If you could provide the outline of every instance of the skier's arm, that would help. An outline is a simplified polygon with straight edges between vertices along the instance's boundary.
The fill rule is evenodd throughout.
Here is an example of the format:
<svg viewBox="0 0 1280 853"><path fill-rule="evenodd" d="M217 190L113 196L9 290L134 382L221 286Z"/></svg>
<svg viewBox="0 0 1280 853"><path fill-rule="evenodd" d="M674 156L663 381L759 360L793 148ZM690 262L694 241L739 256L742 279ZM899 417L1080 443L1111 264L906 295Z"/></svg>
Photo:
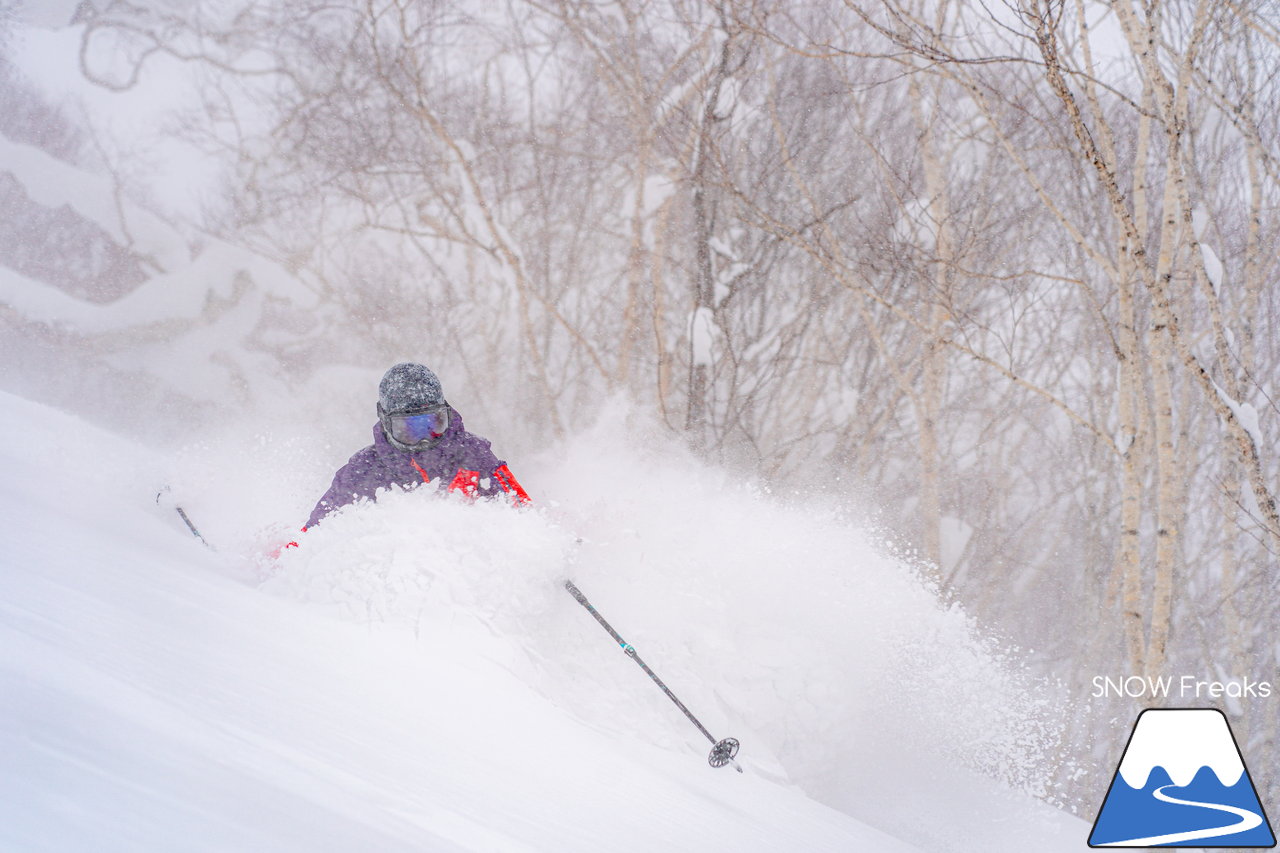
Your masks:
<svg viewBox="0 0 1280 853"><path fill-rule="evenodd" d="M505 462L498 460L498 464L487 477L481 478L479 471L460 468L447 489L451 492L459 492L471 497L494 497L503 493L511 495L514 503L523 506L531 503L531 498L516 479Z"/></svg>
<svg viewBox="0 0 1280 853"><path fill-rule="evenodd" d="M493 477L503 491L514 496L514 500L517 505L526 505L531 503L531 498L516 479L505 462L494 470Z"/></svg>
<svg viewBox="0 0 1280 853"><path fill-rule="evenodd" d="M313 527L330 513L361 498L373 498L379 485L385 485L385 477L379 477L375 471L376 461L367 449L356 454L341 468L337 471L329 488L317 503L305 525L304 530Z"/></svg>

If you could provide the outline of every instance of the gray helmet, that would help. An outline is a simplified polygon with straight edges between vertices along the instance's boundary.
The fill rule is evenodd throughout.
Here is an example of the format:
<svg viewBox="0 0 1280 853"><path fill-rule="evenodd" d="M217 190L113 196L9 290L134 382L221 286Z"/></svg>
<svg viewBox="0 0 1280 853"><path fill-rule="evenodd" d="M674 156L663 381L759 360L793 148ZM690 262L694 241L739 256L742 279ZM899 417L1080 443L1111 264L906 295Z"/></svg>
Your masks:
<svg viewBox="0 0 1280 853"><path fill-rule="evenodd" d="M432 447L439 442L452 423L451 410L445 400L439 380L434 373L424 366L416 363L400 363L388 370L380 382L377 410L383 432L390 444L405 452L416 452Z"/></svg>
<svg viewBox="0 0 1280 853"><path fill-rule="evenodd" d="M445 404L445 400L439 379L430 369L418 363L400 363L389 369L379 383L379 403L384 412L395 414L418 411Z"/></svg>

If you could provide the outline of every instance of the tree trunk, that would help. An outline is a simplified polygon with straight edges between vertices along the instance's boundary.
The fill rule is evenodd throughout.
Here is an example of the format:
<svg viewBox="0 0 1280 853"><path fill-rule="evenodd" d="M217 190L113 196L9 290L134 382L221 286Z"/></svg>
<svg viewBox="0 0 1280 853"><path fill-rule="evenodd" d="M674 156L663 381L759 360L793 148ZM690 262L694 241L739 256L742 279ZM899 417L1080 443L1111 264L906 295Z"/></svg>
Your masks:
<svg viewBox="0 0 1280 853"><path fill-rule="evenodd" d="M710 165L713 154L712 130L716 122L721 88L728 76L734 38L726 28L725 38L720 47L719 59L710 79L696 134L691 174L694 253L693 311L691 315L689 333L689 371L687 409L685 428L694 449L702 450L708 446L710 419L710 388L711 366L708 362L709 353L699 352L697 324L705 322L715 312L715 286L711 244L714 227L714 207L710 199Z"/></svg>

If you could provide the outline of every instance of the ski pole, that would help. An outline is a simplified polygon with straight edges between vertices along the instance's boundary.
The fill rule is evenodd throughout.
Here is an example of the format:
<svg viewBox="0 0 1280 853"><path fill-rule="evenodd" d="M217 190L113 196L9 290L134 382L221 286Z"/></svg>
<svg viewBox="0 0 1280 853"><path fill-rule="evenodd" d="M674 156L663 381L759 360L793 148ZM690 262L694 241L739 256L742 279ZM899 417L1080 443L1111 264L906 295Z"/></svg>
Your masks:
<svg viewBox="0 0 1280 853"><path fill-rule="evenodd" d="M195 526L183 508L179 505L175 505L175 510L192 534L207 547L212 548ZM161 499L170 488L166 486L157 493L156 500L157 505L161 504Z"/></svg>
<svg viewBox="0 0 1280 853"><path fill-rule="evenodd" d="M176 510L178 514L195 537L208 547L208 543L200 533L181 506L177 506Z"/></svg>
<svg viewBox="0 0 1280 853"><path fill-rule="evenodd" d="M566 580L564 586L575 599L583 606L620 646L624 652L641 667L644 671L713 745L708 761L711 766L717 768L731 763L740 774L744 771L734 759L739 749L739 741L731 737L717 741L716 739L639 656L634 647L625 641L603 617L571 580Z"/></svg>

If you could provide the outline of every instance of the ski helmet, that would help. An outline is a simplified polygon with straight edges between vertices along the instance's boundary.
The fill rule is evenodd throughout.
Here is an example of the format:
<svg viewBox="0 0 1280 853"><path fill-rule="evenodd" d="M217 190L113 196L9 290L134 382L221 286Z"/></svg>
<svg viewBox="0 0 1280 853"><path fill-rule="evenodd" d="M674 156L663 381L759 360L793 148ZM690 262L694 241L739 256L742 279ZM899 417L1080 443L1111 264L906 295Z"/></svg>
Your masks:
<svg viewBox="0 0 1280 853"><path fill-rule="evenodd" d="M409 453L433 447L449 427L451 411L444 397L439 379L431 370L418 363L400 363L389 369L384 375L379 385L378 415L384 434L392 445Z"/></svg>

